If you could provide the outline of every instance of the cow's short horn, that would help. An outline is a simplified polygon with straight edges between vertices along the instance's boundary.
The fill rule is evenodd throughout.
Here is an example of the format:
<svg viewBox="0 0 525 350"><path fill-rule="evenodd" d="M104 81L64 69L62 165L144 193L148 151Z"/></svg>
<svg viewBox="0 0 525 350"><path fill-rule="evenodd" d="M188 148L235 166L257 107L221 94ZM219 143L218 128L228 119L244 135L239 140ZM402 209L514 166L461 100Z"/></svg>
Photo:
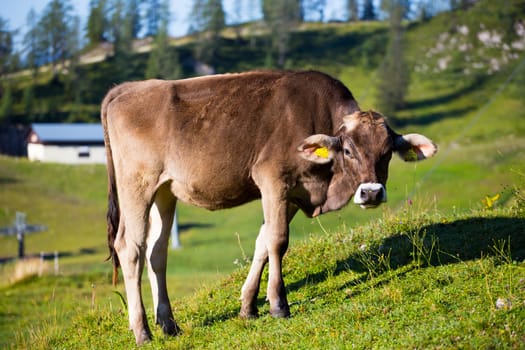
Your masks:
<svg viewBox="0 0 525 350"><path fill-rule="evenodd" d="M352 130L358 125L359 121L359 116L361 112L362 111L357 111L355 112L347 115L343 117L344 126L345 126L347 130Z"/></svg>

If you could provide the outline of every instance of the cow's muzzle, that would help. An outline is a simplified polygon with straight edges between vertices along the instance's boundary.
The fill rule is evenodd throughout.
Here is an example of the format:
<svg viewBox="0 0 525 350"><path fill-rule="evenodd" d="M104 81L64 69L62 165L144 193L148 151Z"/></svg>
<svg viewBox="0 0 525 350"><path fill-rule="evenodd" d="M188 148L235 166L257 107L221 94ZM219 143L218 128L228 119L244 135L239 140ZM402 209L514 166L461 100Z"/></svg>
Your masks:
<svg viewBox="0 0 525 350"><path fill-rule="evenodd" d="M385 187L379 183L363 183L359 185L354 196L354 203L359 204L362 208L366 209L370 208L374 208L387 200L386 191Z"/></svg>

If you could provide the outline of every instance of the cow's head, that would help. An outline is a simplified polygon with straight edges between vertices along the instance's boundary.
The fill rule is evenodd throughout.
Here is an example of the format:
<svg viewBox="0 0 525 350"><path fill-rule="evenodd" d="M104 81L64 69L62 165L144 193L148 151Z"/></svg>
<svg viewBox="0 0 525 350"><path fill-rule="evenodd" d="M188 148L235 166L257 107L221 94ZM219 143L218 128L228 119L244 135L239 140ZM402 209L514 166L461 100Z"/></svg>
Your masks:
<svg viewBox="0 0 525 350"><path fill-rule="evenodd" d="M340 209L354 196L354 202L364 208L373 208L386 201L387 196L385 187L388 176L388 166L394 151L405 161L419 161L433 156L437 150L436 145L423 135L415 134L400 135L394 132L386 123L385 119L381 114L371 111L364 112L360 111L344 117L344 122L335 136L320 134L310 136L303 141L298 150L303 158L314 163L323 164L332 163L333 174L327 193L326 201L314 210L313 217L328 211Z"/></svg>

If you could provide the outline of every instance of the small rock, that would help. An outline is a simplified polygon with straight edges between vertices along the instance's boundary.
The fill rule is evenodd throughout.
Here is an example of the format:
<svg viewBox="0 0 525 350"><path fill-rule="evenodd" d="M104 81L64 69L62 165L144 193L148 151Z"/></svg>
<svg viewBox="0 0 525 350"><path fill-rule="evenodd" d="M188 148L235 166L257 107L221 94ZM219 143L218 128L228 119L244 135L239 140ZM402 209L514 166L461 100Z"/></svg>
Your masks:
<svg viewBox="0 0 525 350"><path fill-rule="evenodd" d="M506 309L510 309L512 305L511 301L508 299L502 298L498 298L496 301L495 305L497 310Z"/></svg>

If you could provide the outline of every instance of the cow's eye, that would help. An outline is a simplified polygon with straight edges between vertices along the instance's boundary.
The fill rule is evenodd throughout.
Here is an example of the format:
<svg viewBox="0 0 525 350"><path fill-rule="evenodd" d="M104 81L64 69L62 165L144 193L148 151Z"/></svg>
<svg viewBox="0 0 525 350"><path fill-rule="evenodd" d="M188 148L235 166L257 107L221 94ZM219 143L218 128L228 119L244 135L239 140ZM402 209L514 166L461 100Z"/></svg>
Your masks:
<svg viewBox="0 0 525 350"><path fill-rule="evenodd" d="M353 157L351 152L348 148L344 148L344 155L351 158Z"/></svg>

